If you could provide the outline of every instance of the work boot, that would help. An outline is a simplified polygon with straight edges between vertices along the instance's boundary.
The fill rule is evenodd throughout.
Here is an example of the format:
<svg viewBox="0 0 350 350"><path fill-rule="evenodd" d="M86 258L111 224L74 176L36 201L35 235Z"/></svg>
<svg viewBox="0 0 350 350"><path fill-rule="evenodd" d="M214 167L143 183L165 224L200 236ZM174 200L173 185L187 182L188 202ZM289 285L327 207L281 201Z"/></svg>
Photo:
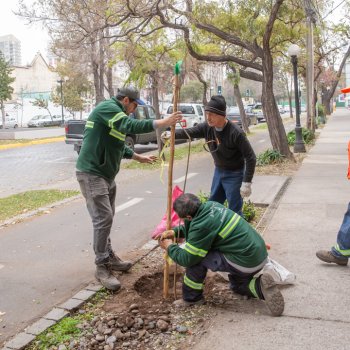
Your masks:
<svg viewBox="0 0 350 350"><path fill-rule="evenodd" d="M267 274L262 274L260 280L261 292L263 295L266 305L270 311L273 316L279 316L283 313L284 309L284 299L276 284L273 279L271 275Z"/></svg>
<svg viewBox="0 0 350 350"><path fill-rule="evenodd" d="M196 305L202 305L206 302L205 301L203 298L196 301L186 301L182 299L179 299L173 302L174 307L185 308Z"/></svg>
<svg viewBox="0 0 350 350"><path fill-rule="evenodd" d="M108 264L102 264L100 265L96 265L96 269L95 276L98 281L107 289L109 290L116 291L120 289L121 288L121 284L117 278L111 273L111 270Z"/></svg>
<svg viewBox="0 0 350 350"><path fill-rule="evenodd" d="M112 250L109 254L109 265L112 270L117 271L128 271L132 266L132 262L130 261L122 261Z"/></svg>
<svg viewBox="0 0 350 350"><path fill-rule="evenodd" d="M334 255L333 255L331 251L321 250L320 250L316 252L316 256L322 261L328 263L335 263L339 265L346 266L348 263L348 258L341 258Z"/></svg>

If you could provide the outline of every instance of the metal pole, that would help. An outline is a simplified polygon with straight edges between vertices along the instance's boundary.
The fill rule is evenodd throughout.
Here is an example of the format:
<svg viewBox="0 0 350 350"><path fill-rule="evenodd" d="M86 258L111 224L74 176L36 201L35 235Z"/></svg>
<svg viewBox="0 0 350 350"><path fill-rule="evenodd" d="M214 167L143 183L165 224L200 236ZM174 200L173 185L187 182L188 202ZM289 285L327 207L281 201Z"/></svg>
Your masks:
<svg viewBox="0 0 350 350"><path fill-rule="evenodd" d="M299 97L298 86L297 65L297 56L291 56L291 61L293 66L294 80L295 105L296 115L296 120L295 133L296 137L294 147L294 151L295 153L299 153L306 152L305 147L305 145L302 136L302 129L300 123L300 110Z"/></svg>

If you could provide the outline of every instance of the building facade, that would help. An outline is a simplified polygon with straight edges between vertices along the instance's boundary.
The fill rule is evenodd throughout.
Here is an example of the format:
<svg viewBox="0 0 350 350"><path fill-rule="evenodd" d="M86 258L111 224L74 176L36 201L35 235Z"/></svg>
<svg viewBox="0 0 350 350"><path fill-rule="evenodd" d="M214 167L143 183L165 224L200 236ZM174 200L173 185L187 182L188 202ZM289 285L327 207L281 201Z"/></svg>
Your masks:
<svg viewBox="0 0 350 350"><path fill-rule="evenodd" d="M12 35L7 35L3 36L0 36L0 50L3 54L5 58L5 60L11 64L12 65L21 65L21 43L17 38Z"/></svg>
<svg viewBox="0 0 350 350"><path fill-rule="evenodd" d="M14 91L12 97L13 100L18 100L24 97L29 98L48 98L53 90L58 86L59 75L48 65L43 57L40 53L37 53L32 62L26 66L13 66L12 76L16 79L12 84Z"/></svg>

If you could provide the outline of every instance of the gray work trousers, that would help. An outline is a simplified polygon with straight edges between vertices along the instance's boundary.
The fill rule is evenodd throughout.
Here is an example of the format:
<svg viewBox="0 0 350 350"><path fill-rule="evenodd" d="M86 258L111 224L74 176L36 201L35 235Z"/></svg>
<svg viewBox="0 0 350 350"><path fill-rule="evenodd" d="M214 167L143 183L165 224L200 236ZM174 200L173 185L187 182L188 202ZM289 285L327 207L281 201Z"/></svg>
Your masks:
<svg viewBox="0 0 350 350"><path fill-rule="evenodd" d="M113 222L114 213L115 213L116 184L114 180L106 180L105 178L95 175L83 172L77 171L76 174L80 187L82 193L86 200L86 205L93 223L93 247L95 254L95 265L103 264L108 262L110 253L112 249L110 237L110 233Z"/></svg>

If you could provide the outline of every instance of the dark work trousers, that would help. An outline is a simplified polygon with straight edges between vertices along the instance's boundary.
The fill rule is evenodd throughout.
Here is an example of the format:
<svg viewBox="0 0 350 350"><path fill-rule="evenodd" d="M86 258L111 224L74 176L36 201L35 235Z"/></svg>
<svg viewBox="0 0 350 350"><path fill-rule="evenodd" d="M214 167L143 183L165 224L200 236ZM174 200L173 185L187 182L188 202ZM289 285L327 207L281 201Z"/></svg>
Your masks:
<svg viewBox="0 0 350 350"><path fill-rule="evenodd" d="M243 170L234 171L222 169L215 167L214 175L212 180L211 191L209 200L218 202L222 204L227 200L229 209L237 213L242 216L242 212L243 200L240 194L240 188L242 184L243 178Z"/></svg>
<svg viewBox="0 0 350 350"><path fill-rule="evenodd" d="M197 264L186 268L186 273L184 277L183 290L183 299L186 301L197 301L203 298L203 282L207 274L207 270L216 271L227 272L229 273L230 287L234 292L241 295L245 295L251 297L255 297L249 288L249 284L252 280L255 274L260 271L262 267L257 268L254 272L246 273L238 270L229 264L222 253L215 251L209 251L203 260ZM257 292L260 298L262 297L259 283L257 283Z"/></svg>
<svg viewBox="0 0 350 350"><path fill-rule="evenodd" d="M95 254L95 261L96 265L103 264L108 262L110 253L112 249L110 237L110 233L113 222L113 219L115 211L116 185L114 180L106 180L105 178L91 174L77 171L76 174L80 187L82 193L86 201L88 211L92 220L93 228L93 247Z"/></svg>

